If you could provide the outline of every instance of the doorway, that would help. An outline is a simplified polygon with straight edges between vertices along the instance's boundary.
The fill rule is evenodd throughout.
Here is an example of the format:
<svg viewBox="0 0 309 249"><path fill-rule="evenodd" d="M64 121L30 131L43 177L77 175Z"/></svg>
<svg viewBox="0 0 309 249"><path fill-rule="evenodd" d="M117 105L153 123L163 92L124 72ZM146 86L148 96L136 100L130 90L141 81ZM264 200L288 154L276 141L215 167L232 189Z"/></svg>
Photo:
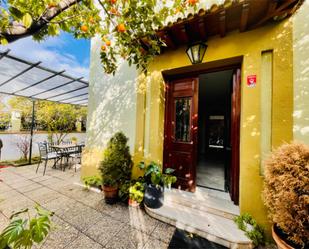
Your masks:
<svg viewBox="0 0 309 249"><path fill-rule="evenodd" d="M187 76L178 74L172 78L166 80L166 89L163 166L165 168L173 168L177 177L177 181L175 187L194 192L197 186L200 186L217 190L229 192L232 200L235 204L238 204L239 189L239 150L240 100L240 72L239 65L221 68L209 69L201 71L191 71Z"/></svg>
<svg viewBox="0 0 309 249"><path fill-rule="evenodd" d="M231 162L230 153L231 142L230 138L231 122L231 89L233 81L233 70L226 70L217 72L207 73L199 75L199 94L198 98L199 102L198 118L198 149L196 177L196 182L197 186L208 188L221 191L228 191L229 181L228 183Z"/></svg>

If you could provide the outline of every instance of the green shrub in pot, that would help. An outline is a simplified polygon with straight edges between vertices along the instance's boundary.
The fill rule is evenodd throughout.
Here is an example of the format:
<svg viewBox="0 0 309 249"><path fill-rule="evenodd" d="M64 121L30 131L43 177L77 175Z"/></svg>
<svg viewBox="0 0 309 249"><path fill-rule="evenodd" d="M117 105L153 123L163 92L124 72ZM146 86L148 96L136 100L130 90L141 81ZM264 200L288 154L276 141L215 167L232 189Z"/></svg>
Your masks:
<svg viewBox="0 0 309 249"><path fill-rule="evenodd" d="M171 174L175 170L168 168L165 170L165 174L162 173L161 165L154 162L152 162L146 166L144 162L142 162L138 165L140 169L144 170L143 180L145 183L145 190L144 203L147 207L152 208L158 208L163 205L164 193L164 187L170 187L172 183L176 182L177 178Z"/></svg>
<svg viewBox="0 0 309 249"><path fill-rule="evenodd" d="M139 204L143 201L145 188L144 189L144 184L141 182L137 181L136 183L129 188L129 205L134 206L139 206Z"/></svg>
<svg viewBox="0 0 309 249"><path fill-rule="evenodd" d="M118 187L127 180L129 180L131 176L131 172L133 164L130 153L128 144L127 146L128 138L121 132L117 132L110 140L107 145L107 147L104 152L104 156L99 168L101 174L103 186L103 190L105 195L105 199L107 203L114 203L118 196Z"/></svg>
<svg viewBox="0 0 309 249"><path fill-rule="evenodd" d="M265 179L263 195L265 203L269 211L269 216L274 224L273 231L273 236L279 248L309 248L309 231L308 227L309 223L309 152L309 146L299 143L293 143L283 145L273 152L265 164Z"/></svg>

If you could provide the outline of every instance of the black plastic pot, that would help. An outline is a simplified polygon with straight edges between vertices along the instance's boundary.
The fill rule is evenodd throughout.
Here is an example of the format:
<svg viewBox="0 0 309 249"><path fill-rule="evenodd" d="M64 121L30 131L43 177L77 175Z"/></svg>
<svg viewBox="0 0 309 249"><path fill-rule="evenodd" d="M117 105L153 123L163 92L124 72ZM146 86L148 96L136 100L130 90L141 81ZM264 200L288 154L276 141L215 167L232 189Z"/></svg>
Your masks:
<svg viewBox="0 0 309 249"><path fill-rule="evenodd" d="M164 188L161 186L157 186L150 184L146 187L144 197L144 204L148 207L154 209L159 208L163 205L164 199Z"/></svg>

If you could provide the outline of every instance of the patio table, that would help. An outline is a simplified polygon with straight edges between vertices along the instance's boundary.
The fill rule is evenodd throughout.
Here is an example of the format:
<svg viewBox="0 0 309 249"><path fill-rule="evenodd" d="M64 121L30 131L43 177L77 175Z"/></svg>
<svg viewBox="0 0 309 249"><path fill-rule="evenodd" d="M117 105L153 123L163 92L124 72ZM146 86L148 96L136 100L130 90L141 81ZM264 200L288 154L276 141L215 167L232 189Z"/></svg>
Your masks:
<svg viewBox="0 0 309 249"><path fill-rule="evenodd" d="M61 144L57 145L52 145L51 148L55 150L61 157L60 167L61 165L62 167L62 158L65 157L66 159L66 165L64 165L63 170L65 170L65 166L68 165L68 162L70 154L80 153L85 145L83 144Z"/></svg>

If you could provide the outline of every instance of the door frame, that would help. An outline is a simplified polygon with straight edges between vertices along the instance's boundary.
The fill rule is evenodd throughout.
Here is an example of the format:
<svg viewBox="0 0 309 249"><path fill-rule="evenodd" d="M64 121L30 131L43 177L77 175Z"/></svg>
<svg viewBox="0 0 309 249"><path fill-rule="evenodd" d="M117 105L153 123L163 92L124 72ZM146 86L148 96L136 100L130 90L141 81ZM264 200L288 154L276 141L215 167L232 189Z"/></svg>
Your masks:
<svg viewBox="0 0 309 249"><path fill-rule="evenodd" d="M234 180L231 183L232 189L229 190L231 195L232 200L237 206L239 203L239 183L240 161L240 139L241 105L241 80L242 64L243 56L238 56L240 57L236 57L215 61L213 61L196 65L189 66L167 70L161 72L165 82L165 103L167 103L170 99L169 93L170 93L169 89L171 82L175 80L193 77L197 77L201 74L221 71L228 70L234 70L239 73L237 75L236 86L234 86L236 90L235 95L235 99L233 103L235 110L233 113L231 109L231 115L234 115L234 121L231 125L233 130L235 133L234 138L231 142L236 148L236 150L233 149L230 168L234 171L229 173L233 175ZM164 134L164 155L167 148L166 149L167 142L167 138L168 134L166 134L168 122L167 121L169 117L167 109L167 105L165 104ZM196 143L196 158L197 156L197 141ZM195 173L197 166L195 163ZM196 173L195 175L195 181L196 179ZM165 160L165 157L162 158Z"/></svg>

